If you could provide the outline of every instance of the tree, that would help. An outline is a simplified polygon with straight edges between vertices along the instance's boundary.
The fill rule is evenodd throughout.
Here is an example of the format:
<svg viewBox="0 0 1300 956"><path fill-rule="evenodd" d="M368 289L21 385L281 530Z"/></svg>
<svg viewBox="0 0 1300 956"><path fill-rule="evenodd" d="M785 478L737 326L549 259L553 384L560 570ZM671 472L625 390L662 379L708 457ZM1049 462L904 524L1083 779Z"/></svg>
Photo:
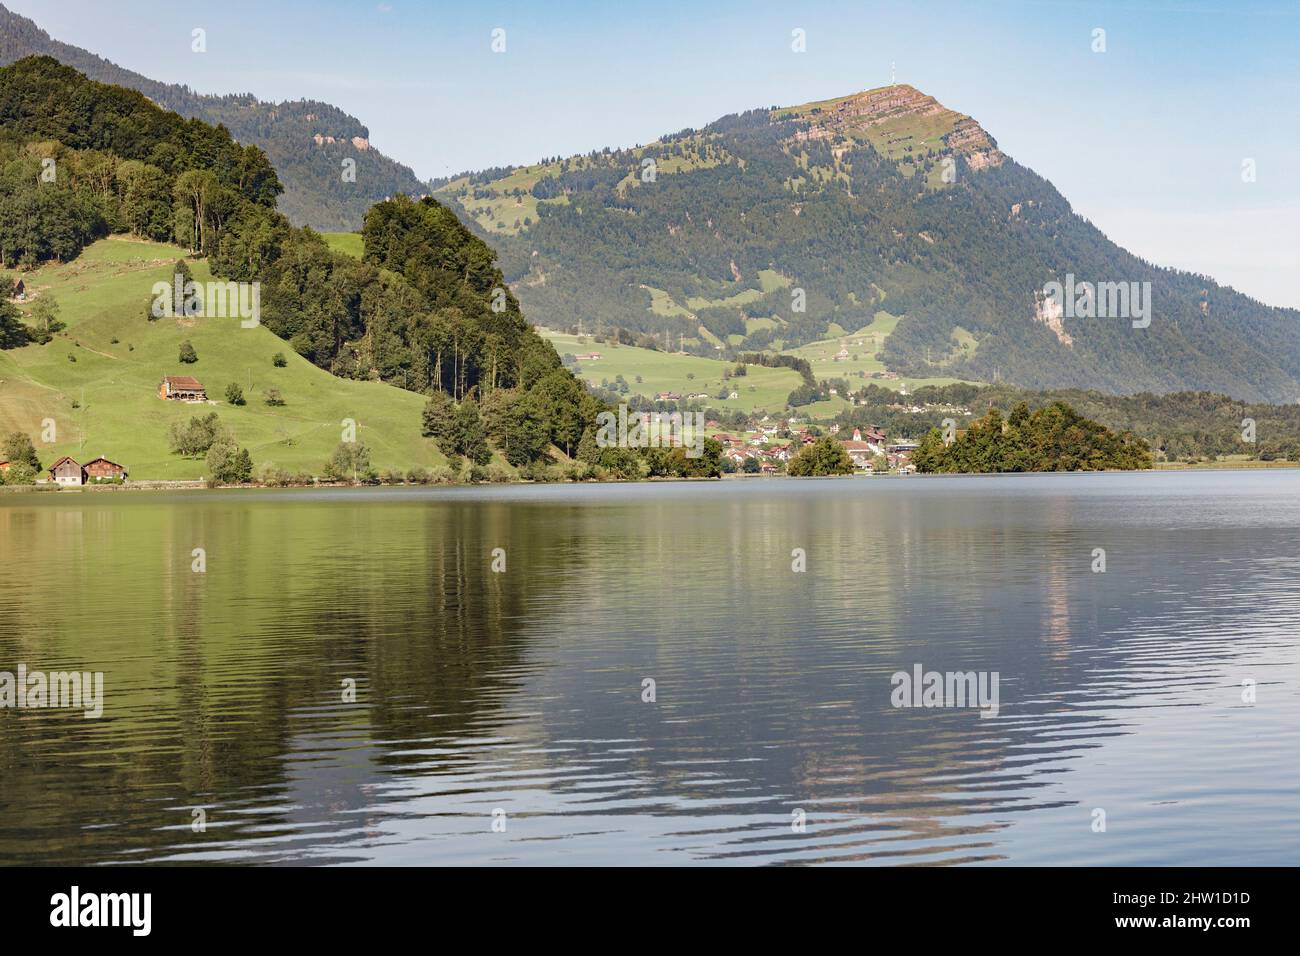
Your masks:
<svg viewBox="0 0 1300 956"><path fill-rule="evenodd" d="M281 368L287 366L287 359L283 352L276 352L272 358L272 363L274 367Z"/></svg>
<svg viewBox="0 0 1300 956"><path fill-rule="evenodd" d="M178 358L181 363L190 364L195 364L198 360L197 353L189 340L185 340L181 344L179 348Z"/></svg>
<svg viewBox="0 0 1300 956"><path fill-rule="evenodd" d="M122 194L121 214L123 222L136 236L161 242L171 238L172 199L168 177L160 168L136 160L125 160L118 165L116 178Z"/></svg>
<svg viewBox="0 0 1300 956"><path fill-rule="evenodd" d="M841 443L835 439L828 436L822 438L800 450L788 463L787 473L792 476L805 477L850 474L855 470L854 463Z"/></svg>
<svg viewBox="0 0 1300 956"><path fill-rule="evenodd" d="M942 435L939 429L933 428L922 439L918 446L912 453L910 460L919 473L941 472L946 450Z"/></svg>
<svg viewBox="0 0 1300 956"><path fill-rule="evenodd" d="M343 480L369 482L375 479L376 473L371 466L369 451L363 441L344 442L339 443L325 467L325 476L333 480Z"/></svg>
<svg viewBox="0 0 1300 956"><path fill-rule="evenodd" d="M214 443L226 436L216 413L212 412L204 416L192 416L188 423L174 422L169 431L169 439L172 451L185 457L195 458L207 453Z"/></svg>
<svg viewBox="0 0 1300 956"><path fill-rule="evenodd" d="M445 392L438 390L431 394L422 412L422 436L434 439L445 454L455 454L454 448L447 445L454 432L455 424L455 404Z"/></svg>
<svg viewBox="0 0 1300 956"><path fill-rule="evenodd" d="M244 406L246 403L242 388L238 383L229 383L225 390L225 396L228 403L237 406Z"/></svg>
<svg viewBox="0 0 1300 956"><path fill-rule="evenodd" d="M13 486L35 485L38 470L32 468L30 464L22 462L11 465L7 472L0 473L0 484L5 484Z"/></svg>
<svg viewBox="0 0 1300 956"><path fill-rule="evenodd" d="M203 169L191 169L182 173L177 179L173 191L176 208L174 225L176 238L193 252L206 254L213 249L216 227L212 220L212 211L220 188L216 176L211 171Z"/></svg>
<svg viewBox="0 0 1300 956"><path fill-rule="evenodd" d="M178 317L191 314L191 308L186 297L186 287L192 283L192 273L186 260L180 259L174 264L172 277L173 307L173 315Z"/></svg>
<svg viewBox="0 0 1300 956"><path fill-rule="evenodd" d="M590 464L594 464L598 461L599 449L593 428L589 427L584 430L579 444L576 457L580 461Z"/></svg>
<svg viewBox="0 0 1300 956"><path fill-rule="evenodd" d="M252 473L252 463L247 449L239 449L232 440L223 437L215 441L208 450L205 461L210 479L216 482L226 484L242 483L250 480Z"/></svg>
<svg viewBox="0 0 1300 956"><path fill-rule="evenodd" d="M0 295L0 349L7 349L18 348L28 344L31 340L31 333L22 320L22 312Z"/></svg>
<svg viewBox="0 0 1300 956"><path fill-rule="evenodd" d="M530 391L529 395L537 400L533 411L549 433L549 440L565 451L566 455L572 455L588 423L594 419L595 406L591 397L569 372L557 369L542 378ZM623 382L623 391L628 390Z"/></svg>
<svg viewBox="0 0 1300 956"><path fill-rule="evenodd" d="M14 464L22 463L30 467L34 473L39 473L42 469L41 463L30 437L21 431L15 431L6 436L0 446L0 458Z"/></svg>
<svg viewBox="0 0 1300 956"><path fill-rule="evenodd" d="M486 465L491 459L491 452L487 444L477 406L474 402L466 400L460 403L456 409L454 425L454 439L455 453L462 455L478 465Z"/></svg>
<svg viewBox="0 0 1300 956"><path fill-rule="evenodd" d="M284 406L285 402L279 389L274 387L266 389L263 394L264 402L267 406L276 407Z"/></svg>
<svg viewBox="0 0 1300 956"><path fill-rule="evenodd" d="M53 339L54 335L65 327L58 317L60 309L56 299L51 295L47 293L36 300L32 307L31 318L34 328L32 336L33 340L41 344L47 343Z"/></svg>

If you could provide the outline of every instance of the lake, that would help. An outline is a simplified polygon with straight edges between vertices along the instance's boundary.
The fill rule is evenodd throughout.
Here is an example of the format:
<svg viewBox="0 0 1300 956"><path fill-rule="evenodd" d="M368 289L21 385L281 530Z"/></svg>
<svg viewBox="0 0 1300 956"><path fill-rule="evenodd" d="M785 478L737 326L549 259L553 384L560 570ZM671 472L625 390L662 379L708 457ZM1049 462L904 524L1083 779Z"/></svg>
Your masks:
<svg viewBox="0 0 1300 956"><path fill-rule="evenodd" d="M0 495L0 672L103 672L102 717L48 705L0 708L0 863L597 864L1298 864L1300 855L1300 473L1287 470L1120 474L333 490ZM997 716L966 706L894 706L896 672L997 675Z"/></svg>

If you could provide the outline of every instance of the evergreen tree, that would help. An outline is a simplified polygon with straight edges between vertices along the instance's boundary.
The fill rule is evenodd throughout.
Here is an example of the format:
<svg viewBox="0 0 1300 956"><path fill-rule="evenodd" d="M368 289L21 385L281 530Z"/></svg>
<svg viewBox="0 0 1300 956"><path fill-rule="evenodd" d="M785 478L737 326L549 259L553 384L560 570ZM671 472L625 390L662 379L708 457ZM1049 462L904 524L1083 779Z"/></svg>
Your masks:
<svg viewBox="0 0 1300 956"><path fill-rule="evenodd" d="M477 406L474 402L466 400L460 403L456 409L453 430L454 452L479 465L486 465L491 459L491 452L486 441Z"/></svg>
<svg viewBox="0 0 1300 956"><path fill-rule="evenodd" d="M446 446L454 433L455 427L455 404L446 393L439 390L431 394L422 412L422 436L434 439L445 453L453 454L455 450Z"/></svg>

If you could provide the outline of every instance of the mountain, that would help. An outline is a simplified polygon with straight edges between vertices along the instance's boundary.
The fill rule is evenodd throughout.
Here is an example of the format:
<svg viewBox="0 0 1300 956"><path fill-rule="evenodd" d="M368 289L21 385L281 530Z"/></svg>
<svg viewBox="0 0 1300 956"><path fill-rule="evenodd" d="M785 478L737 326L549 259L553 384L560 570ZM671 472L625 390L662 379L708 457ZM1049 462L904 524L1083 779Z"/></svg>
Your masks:
<svg viewBox="0 0 1300 956"><path fill-rule="evenodd" d="M98 81L137 90L164 109L211 124L224 126L239 143L260 147L273 163L284 188L277 207L296 225L307 225L319 230L358 230L370 205L400 192L419 197L429 190L408 167L385 156L369 142L369 130L356 118L329 104L307 100L266 103L249 94L219 96L201 95L184 86L162 83L121 67L86 50L54 40L33 22L0 5L0 67L32 55L48 55ZM356 181L344 181L343 162L350 159L356 162Z"/></svg>
<svg viewBox="0 0 1300 956"><path fill-rule="evenodd" d="M616 332L625 342L651 340L703 354L791 348L864 330L881 314L901 318L878 347L887 367L908 376L1007 382L1034 388L1092 388L1118 394L1204 389L1250 400L1293 402L1300 396L1300 312L1265 305L1203 276L1159 267L1119 247L1077 213L1049 181L1005 154L979 123L905 84L797 106L754 109L632 149L611 149L436 182L435 195L458 205L464 217L500 251L503 270L533 321L556 328ZM1131 302L1129 318L1081 318L1100 304L1120 305L1118 283L1135 283L1138 296L1150 282L1150 326ZM1095 294L1079 301L1081 316L1044 294L1051 282L1069 288L1070 280L1095 284Z"/></svg>

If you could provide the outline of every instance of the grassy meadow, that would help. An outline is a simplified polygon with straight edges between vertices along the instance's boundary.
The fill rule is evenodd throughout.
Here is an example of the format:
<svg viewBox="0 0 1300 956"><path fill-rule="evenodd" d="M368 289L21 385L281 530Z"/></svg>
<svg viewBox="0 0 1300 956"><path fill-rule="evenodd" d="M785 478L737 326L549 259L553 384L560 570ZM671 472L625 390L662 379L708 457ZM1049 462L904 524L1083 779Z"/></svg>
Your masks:
<svg viewBox="0 0 1300 956"><path fill-rule="evenodd" d="M716 396L724 384L723 371L734 367L734 363L690 355L663 352L631 346L596 342L590 337L579 337L540 329L541 334L563 355L596 352L602 356L599 360L579 363L579 373L583 379L597 385L604 381L613 382L620 373L630 386L630 393L653 398L656 393L671 391L682 395L709 393L708 405L722 409L734 408L747 412L762 410L777 412L784 408L788 394L802 382L798 373L792 370L747 366L747 375L726 380L726 385L738 393L737 399L718 400Z"/></svg>
<svg viewBox="0 0 1300 956"><path fill-rule="evenodd" d="M54 296L66 327L51 343L0 352L0 432L21 430L31 435L45 467L66 453L81 462L102 455L127 466L132 479L195 479L205 476L204 459L186 459L169 452L168 431L172 423L215 410L257 467L268 462L290 470L319 473L341 438L344 418L357 422L357 438L370 448L372 464L379 470L434 466L447 463L430 442L419 436L423 397L382 383L342 380L312 365L264 327L242 328L238 319L186 318L147 320L154 282L169 281L174 263L186 253L174 246L115 237L96 242L72 263L51 264L23 276L30 298L19 307L30 310L34 296ZM163 375L193 375L207 388L208 405L163 402L157 393ZM247 404L239 408L224 401L229 383L241 385ZM191 342L199 358L195 364L180 363L177 350L185 339ZM196 282L210 279L205 261L188 260ZM282 407L267 406L262 397L269 388L279 389L285 403ZM42 443L42 421L55 421L55 442ZM274 354L283 353L288 365L274 368Z"/></svg>

